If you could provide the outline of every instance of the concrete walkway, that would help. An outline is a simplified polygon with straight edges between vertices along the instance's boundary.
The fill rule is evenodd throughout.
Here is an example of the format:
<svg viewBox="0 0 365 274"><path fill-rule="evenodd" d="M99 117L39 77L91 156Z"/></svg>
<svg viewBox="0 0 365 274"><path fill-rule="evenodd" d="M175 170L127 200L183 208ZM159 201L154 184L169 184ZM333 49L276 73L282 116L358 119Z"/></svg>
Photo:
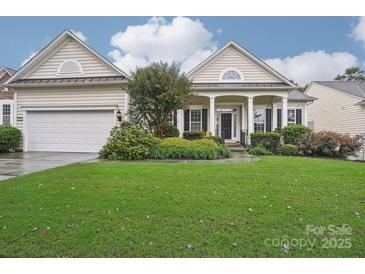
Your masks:
<svg viewBox="0 0 365 274"><path fill-rule="evenodd" d="M74 153L52 152L16 152L14 153L8 153L0 154L0 180L8 179L13 177L27 174L47 169L74 163L89 161L96 159L99 155L96 153Z"/></svg>

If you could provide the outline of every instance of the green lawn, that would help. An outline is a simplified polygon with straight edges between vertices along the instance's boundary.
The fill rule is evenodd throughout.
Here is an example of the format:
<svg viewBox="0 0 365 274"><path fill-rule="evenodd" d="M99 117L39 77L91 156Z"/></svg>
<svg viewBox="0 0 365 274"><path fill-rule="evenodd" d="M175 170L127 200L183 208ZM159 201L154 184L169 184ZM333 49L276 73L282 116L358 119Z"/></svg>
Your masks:
<svg viewBox="0 0 365 274"><path fill-rule="evenodd" d="M180 163L112 162L75 164L0 182L0 257L365 257L365 164L333 160L281 157L264 157L258 162L230 164L196 163ZM306 225L330 226L351 225L352 235L332 237L330 248L326 248L326 237L330 236L328 232L321 236L306 235ZM312 248L295 246L295 239L315 243ZM278 247L275 239L287 239L291 240L288 251L280 242ZM344 238L350 238L351 248L343 243Z"/></svg>

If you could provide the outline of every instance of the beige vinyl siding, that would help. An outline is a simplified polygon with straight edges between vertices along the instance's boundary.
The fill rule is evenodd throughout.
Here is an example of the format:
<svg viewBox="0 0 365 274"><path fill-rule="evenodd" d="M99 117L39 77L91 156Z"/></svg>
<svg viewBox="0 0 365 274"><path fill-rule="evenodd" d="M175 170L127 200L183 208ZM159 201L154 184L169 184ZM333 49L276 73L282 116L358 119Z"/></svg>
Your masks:
<svg viewBox="0 0 365 274"><path fill-rule="evenodd" d="M228 47L225 51L222 52L212 60L200 69L193 77L193 82L219 82L220 75L225 69L230 68L234 68L240 70L244 78L244 82L281 82L276 78L256 64L250 60L236 49L232 47Z"/></svg>
<svg viewBox="0 0 365 274"><path fill-rule="evenodd" d="M64 61L72 59L77 61L81 64L83 71L83 77L111 76L115 76L119 75L119 74L82 46L74 40L70 39L66 42L57 50L47 60L32 72L24 78L27 79L53 78L57 77L57 73L59 65Z"/></svg>
<svg viewBox="0 0 365 274"><path fill-rule="evenodd" d="M106 105L118 107L122 113L126 112L125 108L126 92L119 87L103 87L99 87L59 88L47 88L17 89L17 127L22 130L23 128L23 107L25 106L50 107L55 106L68 107L72 106L76 107L92 105L95 106L101 106Z"/></svg>
<svg viewBox="0 0 365 274"><path fill-rule="evenodd" d="M326 87L315 83L314 82L305 94L318 98L318 99L308 106L308 122L314 121L314 131L329 130L344 134L349 134L353 136L358 134L365 133L365 107L356 105L362 99L331 88Z"/></svg>

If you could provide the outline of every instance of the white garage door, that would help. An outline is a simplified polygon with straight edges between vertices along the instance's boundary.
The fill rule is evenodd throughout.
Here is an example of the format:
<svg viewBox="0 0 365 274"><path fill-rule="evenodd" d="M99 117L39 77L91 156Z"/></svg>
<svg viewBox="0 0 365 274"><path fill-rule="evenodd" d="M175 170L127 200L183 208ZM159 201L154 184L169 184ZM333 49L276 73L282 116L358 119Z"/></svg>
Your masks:
<svg viewBox="0 0 365 274"><path fill-rule="evenodd" d="M76 152L96 152L100 150L105 143L114 125L114 112L111 110L105 110L101 111L97 110L87 111L32 111L27 113L27 139L29 151L53 151Z"/></svg>

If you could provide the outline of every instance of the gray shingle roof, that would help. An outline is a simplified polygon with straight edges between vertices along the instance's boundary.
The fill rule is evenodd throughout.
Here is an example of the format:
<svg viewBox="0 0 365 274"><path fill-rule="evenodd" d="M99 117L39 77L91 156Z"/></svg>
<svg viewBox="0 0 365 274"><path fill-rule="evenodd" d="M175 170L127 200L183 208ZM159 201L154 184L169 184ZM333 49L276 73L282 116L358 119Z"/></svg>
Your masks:
<svg viewBox="0 0 365 274"><path fill-rule="evenodd" d="M298 90L292 90L288 95L288 100L297 101L312 101L316 99L316 98L309 96Z"/></svg>
<svg viewBox="0 0 365 274"><path fill-rule="evenodd" d="M365 98L365 81L319 81L315 81L313 82L327 87L337 89L346 93L357 96L363 98Z"/></svg>

